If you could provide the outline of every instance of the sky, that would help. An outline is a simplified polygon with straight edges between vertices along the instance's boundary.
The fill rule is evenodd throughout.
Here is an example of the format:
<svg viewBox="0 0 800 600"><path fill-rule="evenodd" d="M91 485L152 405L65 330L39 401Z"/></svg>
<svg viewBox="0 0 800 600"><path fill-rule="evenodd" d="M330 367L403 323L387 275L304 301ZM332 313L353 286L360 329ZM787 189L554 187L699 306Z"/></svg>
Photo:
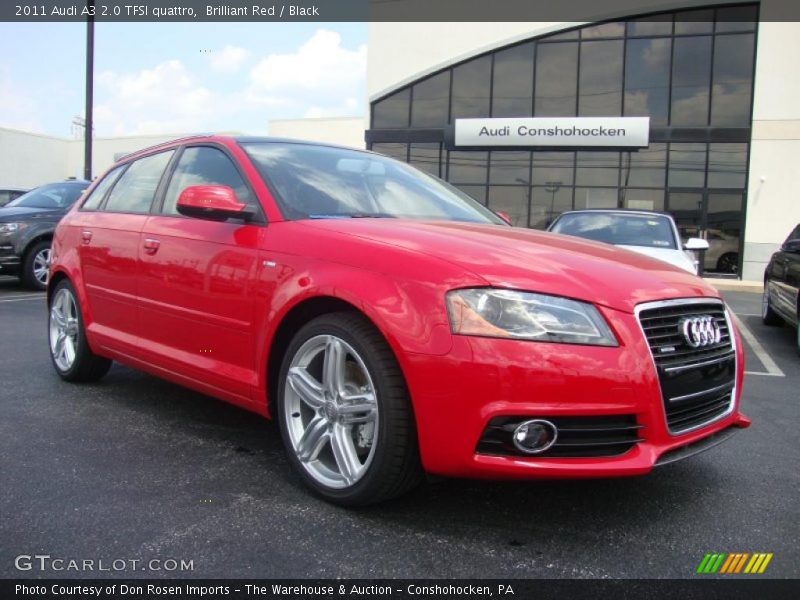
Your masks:
<svg viewBox="0 0 800 600"><path fill-rule="evenodd" d="M95 137L220 131L265 134L270 120L287 118L361 116L366 113L365 102L367 24L361 23L100 23L95 25L95 77L94 125ZM0 126L72 138L72 119L84 114L86 24L79 23L0 23Z"/></svg>

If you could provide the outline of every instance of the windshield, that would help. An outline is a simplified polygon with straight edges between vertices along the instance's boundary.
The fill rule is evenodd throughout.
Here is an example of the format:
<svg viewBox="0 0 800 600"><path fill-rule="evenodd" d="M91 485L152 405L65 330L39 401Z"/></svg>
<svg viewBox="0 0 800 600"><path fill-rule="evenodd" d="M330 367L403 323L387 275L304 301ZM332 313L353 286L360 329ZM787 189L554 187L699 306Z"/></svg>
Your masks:
<svg viewBox="0 0 800 600"><path fill-rule="evenodd" d="M669 249L677 249L676 241L669 217L658 215L624 214L616 213L588 213L569 213L561 215L550 229L552 232L570 235L611 244Z"/></svg>
<svg viewBox="0 0 800 600"><path fill-rule="evenodd" d="M455 188L406 164L380 155L344 149L300 144L268 142L243 143L242 145L263 177L275 192L284 216L289 219L314 219L380 217L461 221L500 224L506 224L492 212Z"/></svg>
<svg viewBox="0 0 800 600"><path fill-rule="evenodd" d="M39 187L23 195L6 205L8 207L18 207L52 209L66 209L72 206L89 184L79 183L55 183Z"/></svg>

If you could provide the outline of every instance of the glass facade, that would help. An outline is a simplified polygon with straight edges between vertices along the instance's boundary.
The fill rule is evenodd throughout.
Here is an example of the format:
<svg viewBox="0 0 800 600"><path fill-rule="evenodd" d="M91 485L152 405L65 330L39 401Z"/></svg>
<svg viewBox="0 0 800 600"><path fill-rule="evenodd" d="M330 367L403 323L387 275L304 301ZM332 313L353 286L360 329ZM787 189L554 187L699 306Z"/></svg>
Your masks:
<svg viewBox="0 0 800 600"><path fill-rule="evenodd" d="M426 77L373 102L367 141L371 149L403 160L452 183L492 209L508 212L515 225L543 228L565 209L620 207L671 212L681 223L682 234L706 236L712 247L703 261L707 271L732 273L739 269L752 108L752 94L756 41L757 5L742 5L677 12L594 25L526 41L475 57ZM648 116L651 128L649 147L637 150L567 149L459 149L446 144L445 131L455 119L473 117L524 117Z"/></svg>

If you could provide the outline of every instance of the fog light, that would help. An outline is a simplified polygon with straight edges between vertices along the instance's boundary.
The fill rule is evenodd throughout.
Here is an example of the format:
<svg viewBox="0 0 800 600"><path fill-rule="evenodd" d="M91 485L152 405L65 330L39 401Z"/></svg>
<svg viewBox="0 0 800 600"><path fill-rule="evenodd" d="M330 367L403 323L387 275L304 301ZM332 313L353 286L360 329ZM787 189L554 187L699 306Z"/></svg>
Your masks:
<svg viewBox="0 0 800 600"><path fill-rule="evenodd" d="M547 450L556 442L557 436L557 430L554 424L545 420L538 419L522 422L515 430L512 437L515 447L526 454L538 454Z"/></svg>

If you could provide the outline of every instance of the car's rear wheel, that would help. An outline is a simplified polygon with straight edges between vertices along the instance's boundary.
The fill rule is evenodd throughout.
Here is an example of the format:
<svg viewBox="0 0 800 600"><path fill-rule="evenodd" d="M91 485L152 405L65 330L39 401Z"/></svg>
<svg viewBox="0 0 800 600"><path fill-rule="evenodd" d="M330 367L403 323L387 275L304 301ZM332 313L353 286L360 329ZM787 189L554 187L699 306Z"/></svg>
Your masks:
<svg viewBox="0 0 800 600"><path fill-rule="evenodd" d="M59 376L68 381L83 382L98 380L108 372L112 361L93 353L87 343L82 315L78 299L70 282L65 279L58 283L53 293L50 307L48 325L48 335L51 359Z"/></svg>
<svg viewBox="0 0 800 600"><path fill-rule="evenodd" d="M278 416L282 435L291 463L307 484L317 493L332 502L350 506L372 504L401 494L420 482L422 476L412 410L406 384L392 351L381 335L367 319L357 313L334 313L316 318L303 327L293 339L284 357L279 381Z"/></svg>
<svg viewBox="0 0 800 600"><path fill-rule="evenodd" d="M52 242L49 240L44 240L34 244L26 253L24 258L20 275L24 286L28 288L40 291L46 289L49 273L51 253L51 246Z"/></svg>
<svg viewBox="0 0 800 600"><path fill-rule="evenodd" d="M771 300L768 282L765 280L764 289L762 295L762 320L765 325L772 326L782 325L783 321L779 315L774 310L771 305Z"/></svg>

